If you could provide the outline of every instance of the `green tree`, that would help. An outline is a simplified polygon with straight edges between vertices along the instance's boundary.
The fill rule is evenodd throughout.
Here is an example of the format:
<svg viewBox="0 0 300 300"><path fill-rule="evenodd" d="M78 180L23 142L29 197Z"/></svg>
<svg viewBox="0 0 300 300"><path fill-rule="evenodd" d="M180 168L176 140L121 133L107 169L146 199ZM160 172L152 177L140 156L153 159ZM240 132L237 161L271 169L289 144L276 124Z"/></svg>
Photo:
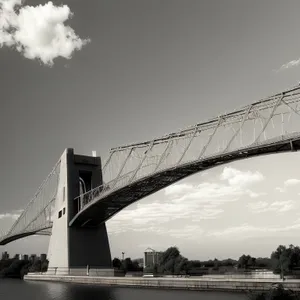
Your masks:
<svg viewBox="0 0 300 300"><path fill-rule="evenodd" d="M251 256L250 255L246 255L244 254L239 258L238 263L239 267L242 268L247 269L250 264L251 260Z"/></svg>
<svg viewBox="0 0 300 300"><path fill-rule="evenodd" d="M27 262L23 260L13 260L11 264L7 267L1 270L0 275L0 277L17 278L22 278L21 275L21 270Z"/></svg>
<svg viewBox="0 0 300 300"><path fill-rule="evenodd" d="M125 272L132 271L133 271L133 263L131 259L132 258L125 258L125 259L122 263L122 268Z"/></svg>
<svg viewBox="0 0 300 300"><path fill-rule="evenodd" d="M281 278L284 279L284 277L285 273L289 271L291 263L290 264L290 259L292 252L292 248L291 246L288 250L286 247L287 246L279 245L275 251L271 253L271 261L272 259L274 273L279 273Z"/></svg>
<svg viewBox="0 0 300 300"><path fill-rule="evenodd" d="M266 268L268 269L272 268L272 262L271 258L260 258L262 257L256 259L256 266L260 268Z"/></svg>
<svg viewBox="0 0 300 300"><path fill-rule="evenodd" d="M158 267L158 271L159 273L168 274L184 274L187 272L188 268L188 260L180 254L180 252L177 247L171 247L162 253L159 263Z"/></svg>
<svg viewBox="0 0 300 300"><path fill-rule="evenodd" d="M256 265L256 258L255 257L251 257L249 263L249 264L251 267L255 267Z"/></svg>
<svg viewBox="0 0 300 300"><path fill-rule="evenodd" d="M122 265L122 263L120 259L118 258L114 258L112 262L113 268L120 269Z"/></svg>
<svg viewBox="0 0 300 300"><path fill-rule="evenodd" d="M171 260L174 259L180 255L180 253L177 247L170 247L165 251L164 251L161 257L160 264L162 264L162 265Z"/></svg>
<svg viewBox="0 0 300 300"><path fill-rule="evenodd" d="M217 271L218 269L219 271L220 263L218 260L218 258L217 260L215 257L214 262L213 270Z"/></svg>
<svg viewBox="0 0 300 300"><path fill-rule="evenodd" d="M29 272L46 272L48 268L48 260L45 261L37 260L33 262L23 260L11 259L9 260L0 260L0 277L18 278L22 278Z"/></svg>
<svg viewBox="0 0 300 300"><path fill-rule="evenodd" d="M196 268L200 268L201 266L201 262L198 260L188 260L187 264L186 268L187 266L187 270L195 269Z"/></svg>
<svg viewBox="0 0 300 300"><path fill-rule="evenodd" d="M159 268L158 264L154 264L152 272L155 276L156 275L159 273Z"/></svg>
<svg viewBox="0 0 300 300"><path fill-rule="evenodd" d="M0 260L0 271L1 271L6 268L7 268L11 265L14 260L12 259L8 259L6 260Z"/></svg>
<svg viewBox="0 0 300 300"><path fill-rule="evenodd" d="M143 268L139 266L139 262L137 260L133 260L132 263L132 270L135 271L142 271Z"/></svg>

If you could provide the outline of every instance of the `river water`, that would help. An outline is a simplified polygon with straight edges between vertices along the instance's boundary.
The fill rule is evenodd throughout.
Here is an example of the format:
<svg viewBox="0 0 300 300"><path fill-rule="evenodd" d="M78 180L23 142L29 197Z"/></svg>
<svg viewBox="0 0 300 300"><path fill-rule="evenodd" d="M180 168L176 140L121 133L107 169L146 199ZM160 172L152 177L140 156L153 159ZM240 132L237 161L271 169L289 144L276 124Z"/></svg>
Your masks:
<svg viewBox="0 0 300 300"><path fill-rule="evenodd" d="M142 300L214 300L245 300L247 299L246 295L239 293L205 292L199 291L158 290L150 289L103 287L97 286L72 284L68 283L46 282L30 282L19 280L9 280L5 279L0 281L0 299L7 300L34 300L32 299L41 300Z"/></svg>

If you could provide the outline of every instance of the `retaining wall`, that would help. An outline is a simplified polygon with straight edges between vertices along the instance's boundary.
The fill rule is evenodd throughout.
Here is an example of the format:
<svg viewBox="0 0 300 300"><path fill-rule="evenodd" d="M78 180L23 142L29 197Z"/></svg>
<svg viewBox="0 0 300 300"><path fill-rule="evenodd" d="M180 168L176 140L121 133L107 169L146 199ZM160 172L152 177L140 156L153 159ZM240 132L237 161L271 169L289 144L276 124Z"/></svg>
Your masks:
<svg viewBox="0 0 300 300"><path fill-rule="evenodd" d="M74 283L81 284L89 284L107 286L138 287L136 288L158 288L171 289L194 290L208 290L231 291L239 291L241 292L250 290L261 291L270 289L272 283L279 282L283 284L285 288L295 291L300 291L300 280L291 280L283 282L279 280L273 280L263 279L259 281L258 280L244 279L226 279L228 280L220 279L208 279L174 278L173 279L167 278L133 278L123 277L119 278L115 277L103 277L81 276L69 276L47 275L29 274L24 276L24 280L45 281L53 281Z"/></svg>

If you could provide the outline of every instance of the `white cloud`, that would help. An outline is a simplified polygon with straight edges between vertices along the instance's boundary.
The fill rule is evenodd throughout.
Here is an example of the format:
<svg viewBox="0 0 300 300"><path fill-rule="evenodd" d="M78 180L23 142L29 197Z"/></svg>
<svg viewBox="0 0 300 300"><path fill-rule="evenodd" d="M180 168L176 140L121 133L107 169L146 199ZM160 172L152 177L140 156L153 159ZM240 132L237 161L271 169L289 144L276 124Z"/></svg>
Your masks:
<svg viewBox="0 0 300 300"><path fill-rule="evenodd" d="M259 172L258 171L254 172L249 171L243 172L234 168L230 167L225 167L220 177L221 180L227 180L230 185L233 186L237 186L244 187L253 183L259 182L263 180L264 180L264 176Z"/></svg>
<svg viewBox="0 0 300 300"><path fill-rule="evenodd" d="M247 238L251 236L255 236L260 233L264 234L269 233L273 233L275 234L279 232L284 232L292 230L296 230L300 229L300 223L296 223L292 225L285 226L285 227L281 226L271 227L257 227L246 223L239 226L233 227L229 227L223 230L211 231L206 234L208 236L222 238L227 238L231 236L235 238Z"/></svg>
<svg viewBox="0 0 300 300"><path fill-rule="evenodd" d="M197 237L204 234L204 230L197 224L185 225L179 228L174 228L170 229L167 227L161 226L161 224L156 224L154 221L152 224L148 224L148 226L134 226L128 223L115 220L112 219L108 222L107 227L109 233L118 234L128 233L130 231L137 233L153 233L157 235L182 239L193 240Z"/></svg>
<svg viewBox="0 0 300 300"><path fill-rule="evenodd" d="M258 198L258 197L266 195L266 193L264 192L259 193L251 191L252 190L246 190L247 194L252 198Z"/></svg>
<svg viewBox="0 0 300 300"><path fill-rule="evenodd" d="M195 239L196 236L197 238L204 233L204 230L200 227L197 225L187 225L182 228L176 229L169 229L166 233L170 236L177 238L194 239Z"/></svg>
<svg viewBox="0 0 300 300"><path fill-rule="evenodd" d="M0 220L6 218L14 219L14 220L18 219L18 218L20 214L16 213L3 213L5 214L0 214Z"/></svg>
<svg viewBox="0 0 300 300"><path fill-rule="evenodd" d="M136 209L125 209L108 222L108 226L109 232L116 233L122 233L129 230L141 232L142 231L154 232L158 234L166 234L163 224L176 220L189 220L196 227L201 220L217 219L224 211L223 206L228 203L238 201L241 196L256 198L264 194L254 192L245 187L250 184L262 180L264 178L259 172L243 172L233 168L224 168L221 176L228 182L217 183L205 182L197 184L180 183L169 186L164 191L166 197L161 196L161 200L150 203L137 203ZM177 235L188 237L181 229ZM175 235L175 232L168 232ZM199 229L198 233L202 230Z"/></svg>
<svg viewBox="0 0 300 300"><path fill-rule="evenodd" d="M258 172L252 172L248 171L244 172L230 167L225 167L220 175L220 179L228 182L228 184L213 183L205 182L195 186L188 184L176 184L166 189L166 196L177 196L172 202L179 203L186 203L186 201L195 201L199 203L211 203L215 207L226 202L230 202L238 200L240 196L247 195L252 198L256 198L266 194L264 193L256 193L245 187L251 184L257 182L264 180L264 176Z"/></svg>
<svg viewBox="0 0 300 300"><path fill-rule="evenodd" d="M172 187L165 190L165 194L170 198L159 201L150 203L137 203L136 209L127 209L122 211L108 222L108 228L110 232L117 233L121 233L129 230L138 231L145 231L154 232L158 234L166 234L166 230L162 229L162 225L171 221L184 219L193 222L198 222L207 219L216 219L223 211L218 206L230 201L237 201L239 193L234 188L212 183L203 183L197 186L177 184ZM185 193L186 189L190 192Z"/></svg>
<svg viewBox="0 0 300 300"><path fill-rule="evenodd" d="M289 179L284 182L284 185L285 187L292 186L300 184L300 180L298 179L296 179L292 178L294 179Z"/></svg>
<svg viewBox="0 0 300 300"><path fill-rule="evenodd" d="M291 178L293 179L288 179L284 181L284 186L283 188L279 187L277 187L274 189L282 193L286 191L288 187L292 187L293 186L298 185L300 184L300 180L299 179Z"/></svg>
<svg viewBox="0 0 300 300"><path fill-rule="evenodd" d="M190 189L188 193L177 194L177 198L171 200L175 203L185 203L188 201L192 201L196 203L213 203L214 205L218 205L224 202L236 201L240 195L244 193L239 187L215 183L205 182L195 186L191 189Z"/></svg>
<svg viewBox="0 0 300 300"><path fill-rule="evenodd" d="M205 212L201 211L198 204L189 202L184 205L177 204L172 202L168 203L163 201L160 203L156 202L152 203L138 203L136 209L128 209L121 212L108 222L108 227L110 232L119 233L124 232L128 230L141 231L154 231L160 234L160 230L161 225L170 221L181 219L187 219L194 215L193 213L199 217L199 219L203 219L207 217L206 212L211 218L212 211ZM199 211L199 214L196 213Z"/></svg>
<svg viewBox="0 0 300 300"><path fill-rule="evenodd" d="M271 208L276 208L273 210L277 210L279 212L285 212L290 210L294 208L296 202L292 200L288 200L286 201L276 201L271 204Z"/></svg>
<svg viewBox="0 0 300 300"><path fill-rule="evenodd" d="M287 63L282 65L277 71L277 72L287 69L294 67L296 67L300 65L300 58L296 60L293 60Z"/></svg>
<svg viewBox="0 0 300 300"><path fill-rule="evenodd" d="M165 190L165 194L168 195L174 195L184 193L193 190L193 185L189 184L174 184L170 186L168 186Z"/></svg>
<svg viewBox="0 0 300 300"><path fill-rule="evenodd" d="M212 208L206 208L204 204L204 208L199 210L198 212L195 212L194 216L191 217L191 221L194 222L198 222L201 220L203 220L216 219L218 215L222 214L225 211L222 209L215 208L214 209L215 205L212 205Z"/></svg>
<svg viewBox="0 0 300 300"><path fill-rule="evenodd" d="M265 201L260 201L258 202L253 202L248 204L247 206L252 210L256 212L260 212L265 209L269 206L269 203Z"/></svg>
<svg viewBox="0 0 300 300"><path fill-rule="evenodd" d="M272 203L269 203L265 201L261 201L254 203L249 203L247 206L255 213L261 213L271 211L281 212L285 212L289 211L295 207L296 202L292 200L284 200L280 201L276 201Z"/></svg>
<svg viewBox="0 0 300 300"><path fill-rule="evenodd" d="M56 6L49 2L43 5L31 6L22 6L23 0L0 0L0 47L4 46L13 47L29 59L37 59L47 65L53 65L53 60L58 57L62 57L66 59L70 59L74 51L80 49L90 41L88 39L82 40L71 27L64 24L72 15L70 8L66 5L60 6Z"/></svg>

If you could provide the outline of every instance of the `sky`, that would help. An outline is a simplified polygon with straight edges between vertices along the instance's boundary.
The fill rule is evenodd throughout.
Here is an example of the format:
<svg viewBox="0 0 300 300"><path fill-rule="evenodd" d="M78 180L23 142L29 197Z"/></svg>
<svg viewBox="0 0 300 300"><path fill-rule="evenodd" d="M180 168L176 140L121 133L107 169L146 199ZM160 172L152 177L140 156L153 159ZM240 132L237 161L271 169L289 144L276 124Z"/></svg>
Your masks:
<svg viewBox="0 0 300 300"><path fill-rule="evenodd" d="M68 0L51 2L34 0L24 1L20 8L13 4L22 4L20 0L0 0L0 79L1 85L0 134L1 144L0 151L0 230L8 229L25 206L66 148L74 148L76 153L90 155L94 149L105 160L110 148L133 142L140 142L172 132L250 103L298 84L300 79L299 1L262 0L202 0L167 0L163 1L127 0ZM225 165L191 176L128 207L107 222L112 255L120 257L123 250L130 257L141 257L147 246L161 251L172 245L178 246L183 255L191 259L236 258L245 253L256 256L268 256L280 244L299 244L300 219L299 210L300 177L297 166L300 162L299 153L290 153L253 158ZM47 251L49 237L32 236L0 247L0 252L7 250L12 253L38 253Z"/></svg>

